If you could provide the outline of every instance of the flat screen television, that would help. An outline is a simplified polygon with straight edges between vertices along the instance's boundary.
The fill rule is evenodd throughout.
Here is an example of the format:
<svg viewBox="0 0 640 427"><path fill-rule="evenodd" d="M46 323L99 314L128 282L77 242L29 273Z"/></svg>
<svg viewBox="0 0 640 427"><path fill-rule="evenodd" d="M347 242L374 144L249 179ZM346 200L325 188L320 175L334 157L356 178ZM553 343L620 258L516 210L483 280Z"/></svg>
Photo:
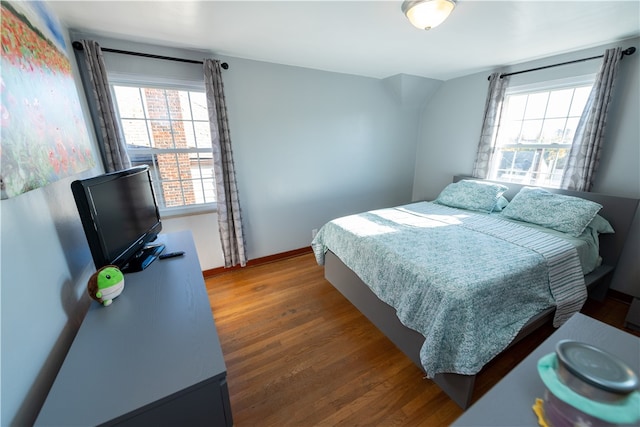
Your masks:
<svg viewBox="0 0 640 427"><path fill-rule="evenodd" d="M151 177L148 166L139 166L132 168L72 182L71 188L96 269L110 264L118 266L124 273L139 271L147 267L164 250L164 245L152 243L162 229L161 219L152 185Z"/></svg>

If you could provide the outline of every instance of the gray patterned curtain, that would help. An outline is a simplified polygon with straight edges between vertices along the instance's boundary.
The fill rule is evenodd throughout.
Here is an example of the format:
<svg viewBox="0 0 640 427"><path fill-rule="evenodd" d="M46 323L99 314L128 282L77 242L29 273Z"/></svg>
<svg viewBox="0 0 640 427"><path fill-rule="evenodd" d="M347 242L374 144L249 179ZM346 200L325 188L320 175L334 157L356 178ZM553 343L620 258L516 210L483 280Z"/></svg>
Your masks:
<svg viewBox="0 0 640 427"><path fill-rule="evenodd" d="M93 117L105 170L111 172L132 167L130 162L115 113L105 67L102 51L98 43L91 40L80 40L86 68L85 73L89 78L89 82L85 82L85 90L90 89L92 95Z"/></svg>
<svg viewBox="0 0 640 427"><path fill-rule="evenodd" d="M497 133L505 92L508 85L509 77L500 78L500 73L493 73L490 77L489 87L485 107L484 117L478 149L472 173L473 177L484 179L488 177L490 161L495 147L495 138Z"/></svg>
<svg viewBox="0 0 640 427"><path fill-rule="evenodd" d="M580 191L591 191L595 174L599 161L604 134L608 109L622 52L622 48L606 49L601 67L577 127L561 183L561 188Z"/></svg>
<svg viewBox="0 0 640 427"><path fill-rule="evenodd" d="M216 60L206 59L202 62L204 67L205 86L212 140L216 189L218 224L226 268L239 264L246 266L246 255L241 213L233 157L221 69L221 62Z"/></svg>

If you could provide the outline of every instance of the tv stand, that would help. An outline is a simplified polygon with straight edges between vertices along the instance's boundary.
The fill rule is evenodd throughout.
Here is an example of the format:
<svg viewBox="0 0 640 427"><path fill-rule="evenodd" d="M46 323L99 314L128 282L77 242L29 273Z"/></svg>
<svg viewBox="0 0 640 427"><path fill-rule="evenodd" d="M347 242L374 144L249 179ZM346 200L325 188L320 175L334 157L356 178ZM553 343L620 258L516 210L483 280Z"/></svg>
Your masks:
<svg viewBox="0 0 640 427"><path fill-rule="evenodd" d="M107 308L93 301L79 329L35 423L44 426L92 426L103 425L156 426L233 426L226 376L226 368L194 243L190 231L160 235L158 240L172 251L185 251L184 256L150 264L143 272L126 275L124 291Z"/></svg>
<svg viewBox="0 0 640 427"><path fill-rule="evenodd" d="M160 254L165 249L165 245L161 243L151 243L153 244L148 244L131 258L127 262L124 266L120 269L124 274L141 271L148 267Z"/></svg>

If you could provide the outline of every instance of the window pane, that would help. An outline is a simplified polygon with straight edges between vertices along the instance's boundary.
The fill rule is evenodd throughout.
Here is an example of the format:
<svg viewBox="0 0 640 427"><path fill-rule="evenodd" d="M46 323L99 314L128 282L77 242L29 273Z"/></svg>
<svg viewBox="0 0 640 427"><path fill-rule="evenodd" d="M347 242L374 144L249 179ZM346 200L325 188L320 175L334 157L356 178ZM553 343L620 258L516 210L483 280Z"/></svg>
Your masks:
<svg viewBox="0 0 640 427"><path fill-rule="evenodd" d="M569 118L567 121L565 132L563 140L563 143L572 143L579 121L579 118Z"/></svg>
<svg viewBox="0 0 640 427"><path fill-rule="evenodd" d="M508 97L507 108L507 120L520 120L523 118L527 100L528 95L513 95Z"/></svg>
<svg viewBox="0 0 640 427"><path fill-rule="evenodd" d="M514 167L517 171L524 172L528 172L531 168L535 155L535 150L529 149L521 149L515 152L514 161Z"/></svg>
<svg viewBox="0 0 640 427"><path fill-rule="evenodd" d="M510 121L501 126L498 136L497 141L497 145L513 144L518 143L522 125L522 121Z"/></svg>
<svg viewBox="0 0 640 427"><path fill-rule="evenodd" d="M564 135L566 119L562 118L563 119L549 119L544 121L541 137L541 142L547 144L562 143Z"/></svg>
<svg viewBox="0 0 640 427"><path fill-rule="evenodd" d="M114 92L117 100L118 110L121 118L135 118L144 119L144 113L142 101L139 88L135 87L114 86Z"/></svg>
<svg viewBox="0 0 640 427"><path fill-rule="evenodd" d="M181 153L177 155L179 172L178 173L179 179L184 180L190 180L192 177L192 169L193 165L190 157L191 155L187 153ZM195 167L197 167L197 162L195 162Z"/></svg>
<svg viewBox="0 0 640 427"><path fill-rule="evenodd" d="M212 148L212 142L210 134L210 126L208 122L193 122L195 130L197 147L200 148Z"/></svg>
<svg viewBox="0 0 640 427"><path fill-rule="evenodd" d="M126 144L133 146L147 147L151 146L149 138L149 133L147 130L147 126L145 121L141 120L121 120L122 129Z"/></svg>
<svg viewBox="0 0 640 427"><path fill-rule="evenodd" d="M184 200L182 196L182 191L180 181L163 181L161 185L162 190L166 207L176 207L185 205Z"/></svg>
<svg viewBox="0 0 640 427"><path fill-rule="evenodd" d="M184 134L184 138L186 141L186 148L196 148L196 143L193 126L193 122L189 120L185 120L180 122Z"/></svg>
<svg viewBox="0 0 640 427"><path fill-rule="evenodd" d="M213 179L203 179L202 181L204 188L205 199L204 202L207 203L212 203L216 202L216 197L214 189L215 187L215 183Z"/></svg>
<svg viewBox="0 0 640 427"><path fill-rule="evenodd" d="M177 153L164 153L162 154L158 154L157 157L160 179L164 181L167 180L175 180L179 179Z"/></svg>
<svg viewBox="0 0 640 427"><path fill-rule="evenodd" d="M176 148L187 148L188 146L187 141L187 137L185 133L185 125L184 121L170 121L171 131L171 136ZM190 124L187 126L190 127Z"/></svg>
<svg viewBox="0 0 640 427"><path fill-rule="evenodd" d="M533 158L534 158L535 151L531 149L504 149L500 153L498 170L494 172L493 177L494 178L505 180L512 182L521 182L523 178L531 168Z"/></svg>
<svg viewBox="0 0 640 427"><path fill-rule="evenodd" d="M176 207L215 202L212 150L205 93L181 90L150 88L135 88L114 85L113 90L119 107L121 124L127 145L127 149L133 165L147 164L150 168L157 199L160 207ZM156 150L171 149L194 150L193 152L167 153L159 153L148 150ZM195 152L206 148L206 153Z"/></svg>
<svg viewBox="0 0 640 427"><path fill-rule="evenodd" d="M213 166L213 159L209 158L210 159L201 159L201 163L202 179L204 196L205 196L204 203L212 203L216 201L215 186L215 178Z"/></svg>
<svg viewBox="0 0 640 427"><path fill-rule="evenodd" d="M502 113L496 141L497 148L490 165L490 178L531 185L559 187L569 149L566 147L572 144L581 113L591 90L591 86L576 86L572 88L533 92L505 98L505 109ZM522 120L519 116L522 110L522 101L526 97L526 106Z"/></svg>
<svg viewBox="0 0 640 427"><path fill-rule="evenodd" d="M149 88L144 88L145 111L148 118L153 119L169 119L169 114L167 106L167 101L165 97L165 92L163 89Z"/></svg>
<svg viewBox="0 0 640 427"><path fill-rule="evenodd" d="M167 120L154 120L150 121L150 125L152 136L152 146L158 148L174 148L172 131L171 123Z"/></svg>
<svg viewBox="0 0 640 427"><path fill-rule="evenodd" d="M184 194L185 197L184 202L185 205L192 205L202 203L204 202L201 189L202 185L199 180L195 180L182 181Z"/></svg>
<svg viewBox="0 0 640 427"><path fill-rule="evenodd" d="M191 157L192 165L191 174L195 178L193 181L195 196L198 203L210 203L215 201L214 183L213 162L211 158L199 158L196 154Z"/></svg>
<svg viewBox="0 0 640 427"><path fill-rule="evenodd" d="M543 120L528 120L523 123L521 139L520 142L523 143L537 143L540 135L543 122Z"/></svg>
<svg viewBox="0 0 640 427"><path fill-rule="evenodd" d="M499 150L495 159L497 161L499 172L498 170L497 176L500 176L500 171L508 170L513 167L514 153L516 152L512 149L506 149L504 150Z"/></svg>
<svg viewBox="0 0 640 427"><path fill-rule="evenodd" d="M192 118L190 105L189 92L185 91L179 91L178 93L181 112L181 118L188 120L191 120Z"/></svg>
<svg viewBox="0 0 640 427"><path fill-rule="evenodd" d="M557 150L557 156L556 171L560 171L561 172L563 170L566 163L568 154L568 150L563 148Z"/></svg>
<svg viewBox="0 0 640 427"><path fill-rule="evenodd" d="M552 118L567 117L571 103L572 97L574 90L572 89L568 89L564 90L560 90L551 92L549 99L546 115L547 118Z"/></svg>
<svg viewBox="0 0 640 427"><path fill-rule="evenodd" d="M132 150L128 152L132 166L140 166L145 165L149 166L150 170L153 170L153 163L152 159L153 155L152 154L148 154L136 153L134 149L133 153ZM152 177L154 176L152 172Z"/></svg>
<svg viewBox="0 0 640 427"><path fill-rule="evenodd" d="M197 203L195 195L194 186L193 180L189 179L182 179L174 183L176 190L171 197L175 201L175 205L180 205L180 203L187 205L191 205ZM188 170L188 161L186 167L188 171L181 170L181 174L185 176L185 177L190 176L190 172ZM181 161L182 166L185 167L185 164ZM179 195L177 189L179 188Z"/></svg>
<svg viewBox="0 0 640 427"><path fill-rule="evenodd" d="M529 95L525 112L525 119L532 119L543 118L545 114L549 92L543 92Z"/></svg>
<svg viewBox="0 0 640 427"><path fill-rule="evenodd" d="M164 99L160 102L164 102L165 107L163 108L168 109L167 117L172 120L180 120L182 117L182 109L180 97L180 91L174 90L164 90Z"/></svg>
<svg viewBox="0 0 640 427"><path fill-rule="evenodd" d="M194 120L202 120L207 121L209 120L208 113L207 105L206 96L204 92L190 92L191 104L191 108Z"/></svg>
<svg viewBox="0 0 640 427"><path fill-rule="evenodd" d="M583 87L575 89L573 100L570 111L570 116L580 116L583 111L588 98L591 91L591 87Z"/></svg>

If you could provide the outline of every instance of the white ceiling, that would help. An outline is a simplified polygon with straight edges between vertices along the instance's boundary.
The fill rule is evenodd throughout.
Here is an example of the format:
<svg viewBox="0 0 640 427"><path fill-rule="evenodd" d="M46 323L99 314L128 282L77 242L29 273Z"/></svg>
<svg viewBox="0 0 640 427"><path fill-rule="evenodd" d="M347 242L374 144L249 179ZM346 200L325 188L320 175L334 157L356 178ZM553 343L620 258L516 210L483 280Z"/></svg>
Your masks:
<svg viewBox="0 0 640 427"><path fill-rule="evenodd" d="M418 30L410 24L401 11L401 0L317 1L243 1L101 1L53 1L49 4L61 21L70 28L105 36L168 46L211 51L216 54L379 78L383 78L402 73L444 80L493 68L502 65L508 65L591 47L640 35L640 0L612 1L553 1L549 0L527 1L520 0L500 1L460 0L449 18L440 26L429 31Z"/></svg>

